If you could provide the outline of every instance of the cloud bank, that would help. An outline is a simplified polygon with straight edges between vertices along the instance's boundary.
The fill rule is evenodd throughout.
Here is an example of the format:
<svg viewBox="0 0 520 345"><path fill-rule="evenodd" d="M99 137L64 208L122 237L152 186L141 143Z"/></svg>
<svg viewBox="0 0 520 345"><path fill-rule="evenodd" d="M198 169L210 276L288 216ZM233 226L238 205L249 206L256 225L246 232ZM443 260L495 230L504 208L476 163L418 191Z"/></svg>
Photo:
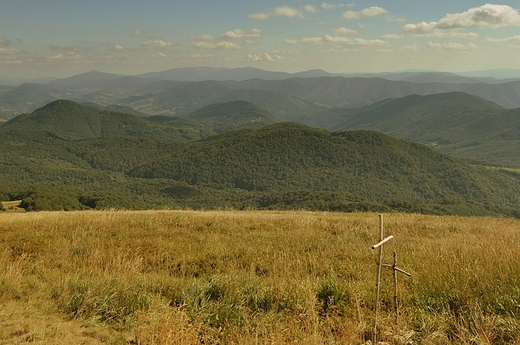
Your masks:
<svg viewBox="0 0 520 345"><path fill-rule="evenodd" d="M483 6L472 8L462 13L448 14L443 18L436 22L423 22L416 24L408 24L403 27L402 33L408 35L431 36L456 36L452 33L458 30L470 28L495 28L515 26L520 26L520 15L518 11L511 7L506 5L485 4ZM472 34L474 39L476 34Z"/></svg>

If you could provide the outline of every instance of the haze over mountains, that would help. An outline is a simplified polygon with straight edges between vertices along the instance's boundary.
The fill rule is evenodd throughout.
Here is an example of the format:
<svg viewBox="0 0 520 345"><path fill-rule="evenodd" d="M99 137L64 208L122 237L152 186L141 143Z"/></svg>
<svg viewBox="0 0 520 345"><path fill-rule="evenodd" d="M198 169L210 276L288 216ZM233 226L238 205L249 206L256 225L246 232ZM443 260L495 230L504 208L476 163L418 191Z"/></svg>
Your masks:
<svg viewBox="0 0 520 345"><path fill-rule="evenodd" d="M456 91L466 92L496 103L506 108L520 108L520 74L510 70L511 79L477 78L437 72L407 72L392 74L353 76L343 76L316 70L292 74L281 72L272 72L249 68L232 69L201 67L199 68L184 68L133 76L126 76L93 71L63 79L57 79L43 83L26 83L14 86L1 86L0 91L0 116L9 117L26 112L30 112L56 99L67 99L82 103L93 102L104 106L113 105L126 105L150 115L166 114L177 115L175 106L171 105L172 100L165 101L172 95L176 97L184 97L186 101L193 101L183 96L175 95L183 89L172 90L183 84L191 83L195 89L200 87L199 82L213 81L215 86L240 90L260 90L277 93L298 98L304 101L331 107L341 107L354 108L367 105L389 98L403 97L410 94L424 95ZM192 97L203 97L206 104L214 103L214 100L196 94ZM240 100L229 96L227 100Z"/></svg>
<svg viewBox="0 0 520 345"><path fill-rule="evenodd" d="M31 198L33 209L44 208L41 203L55 193L69 193L67 208L114 206L132 208L171 205L195 207L228 207L340 209L396 209L434 213L480 214L512 214L519 204L520 176L512 169L484 168L482 163L520 168L520 80L498 83L443 73L404 73L387 78L334 76L318 70L294 75L250 69L221 69L200 68L174 70L137 76L125 76L93 72L40 84L35 83L0 88L1 117L12 119L0 123L0 142L3 148L0 184L15 185L7 197ZM473 159L471 163L451 156Z"/></svg>

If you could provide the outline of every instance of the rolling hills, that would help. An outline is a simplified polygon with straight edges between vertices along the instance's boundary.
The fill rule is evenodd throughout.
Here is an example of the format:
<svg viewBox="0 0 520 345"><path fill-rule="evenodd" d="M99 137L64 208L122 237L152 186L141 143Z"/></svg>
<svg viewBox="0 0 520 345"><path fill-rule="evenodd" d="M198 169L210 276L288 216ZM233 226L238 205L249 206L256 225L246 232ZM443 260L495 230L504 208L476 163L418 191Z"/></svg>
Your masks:
<svg viewBox="0 0 520 345"><path fill-rule="evenodd" d="M198 129L180 130L172 126L160 125L130 114L100 110L83 106L71 101L59 100L50 103L43 107L36 110L30 114L22 114L5 123L0 129L4 131L14 130L31 132L38 131L50 132L68 139L82 139L118 136L150 137L165 140L178 140L197 139L203 136L214 134L209 129L205 133Z"/></svg>
<svg viewBox="0 0 520 345"><path fill-rule="evenodd" d="M252 69L218 69L201 67L157 72L134 76L128 76L92 71L62 79L56 79L43 83L28 83L13 87L1 87L0 92L0 111L7 117L32 111L55 99L67 99L80 103L95 103L104 106L114 105L131 107L148 115L184 115L207 105L226 101L245 100L252 102L284 120L290 120L277 112L281 108L271 104L271 100L265 100L261 103L252 97L262 91L268 92L263 98L273 97L284 98L291 97L290 102L300 103L299 107L303 106L303 102L307 103L307 107L319 105L330 107L356 108L369 105L390 98L398 98L413 94L426 95L458 91L474 95L496 103L505 108L520 108L520 80L501 80L486 78L470 78L446 73L406 72L394 74L366 75L362 77L332 74L318 70L290 74ZM204 85L212 82L223 90L228 88L228 93L251 91L249 96L229 96L224 99L218 99L225 94L208 93ZM289 116L296 115L292 111L284 110Z"/></svg>
<svg viewBox="0 0 520 345"><path fill-rule="evenodd" d="M490 169L439 153L422 145L411 143L372 131L345 131L333 133L293 123L278 123L257 129L245 129L211 136L195 141L166 141L151 137L144 129L138 130L132 127L141 120L161 127L174 119L162 117L146 120L133 116L102 112L67 101L56 101L27 116L21 116L0 127L0 140L5 148L0 153L0 198L22 198L27 209L72 209L114 207L135 208L179 207L202 208L246 208L340 210L363 210L423 212L428 213L514 215L520 202L520 176L509 171ZM84 116L74 120L85 125L75 127L65 121L56 121L37 126L63 113L62 108L85 110ZM213 117L207 108L189 117L177 119L187 125ZM212 107L239 107L255 111L258 107L246 102L232 102ZM119 127L113 119L124 120L128 127ZM112 120L103 120L102 114Z"/></svg>
<svg viewBox="0 0 520 345"><path fill-rule="evenodd" d="M330 130L363 129L369 129L379 131L393 136L428 145L443 152L461 157L489 162L495 164L520 166L520 109L505 109L492 102L461 92L451 92L449 93L423 96L412 95L401 98L385 100L366 107L351 110L341 109L324 110L320 113L309 113L305 123Z"/></svg>
<svg viewBox="0 0 520 345"><path fill-rule="evenodd" d="M281 121L268 112L249 102L241 101L221 103L208 106L182 118L176 117L157 117L144 118L131 114L103 109L107 108L93 105L83 105L67 100L56 100L28 114L22 114L3 124L0 130L5 131L50 132L60 137L72 140L110 137L144 137L153 138L164 141L179 141L200 139L211 135L232 130L248 128L257 128Z"/></svg>

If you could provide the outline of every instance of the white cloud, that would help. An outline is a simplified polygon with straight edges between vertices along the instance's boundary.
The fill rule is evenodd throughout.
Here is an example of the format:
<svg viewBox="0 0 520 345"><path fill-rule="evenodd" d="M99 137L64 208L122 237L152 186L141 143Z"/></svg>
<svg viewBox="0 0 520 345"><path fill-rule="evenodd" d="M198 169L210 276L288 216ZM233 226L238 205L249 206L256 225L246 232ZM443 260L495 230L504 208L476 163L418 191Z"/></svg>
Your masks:
<svg viewBox="0 0 520 345"><path fill-rule="evenodd" d="M64 53L55 55L50 57L51 60L63 61L64 60L78 60L82 58L82 56L81 55L76 53L71 52L69 53Z"/></svg>
<svg viewBox="0 0 520 345"><path fill-rule="evenodd" d="M16 48L4 48L0 47L0 55L18 55L26 53L26 52Z"/></svg>
<svg viewBox="0 0 520 345"><path fill-rule="evenodd" d="M331 4L324 2L322 2L321 7L324 9L328 10L332 10L345 7L352 7L356 6L355 3L345 4L342 3L338 4Z"/></svg>
<svg viewBox="0 0 520 345"><path fill-rule="evenodd" d="M404 26L402 30L404 34L428 36L435 36L439 37L453 35L450 31L456 31L461 29L474 28L495 28L513 26L520 26L520 15L518 11L507 5L502 5L486 4L482 6L473 8L461 13L448 14L437 22L422 22L418 24L408 24Z"/></svg>
<svg viewBox="0 0 520 345"><path fill-rule="evenodd" d="M215 45L217 49L234 50L236 50L243 49L241 45L236 43L225 41L224 41L216 44Z"/></svg>
<svg viewBox="0 0 520 345"><path fill-rule="evenodd" d="M140 44L146 49L155 49L169 47L174 45L173 43L155 39L155 40L146 41Z"/></svg>
<svg viewBox="0 0 520 345"><path fill-rule="evenodd" d="M384 14L388 13L388 11L383 8L376 6L371 6L371 7L363 9L362 11L347 11L343 13L343 18L348 19L359 19L367 17L373 17Z"/></svg>
<svg viewBox="0 0 520 345"><path fill-rule="evenodd" d="M355 34L359 33L356 30L344 28L345 27L339 27L331 31L337 35L342 35Z"/></svg>
<svg viewBox="0 0 520 345"><path fill-rule="evenodd" d="M249 14L248 18L256 20L266 20L270 18L271 16L271 14L265 13L254 13L250 15Z"/></svg>
<svg viewBox="0 0 520 345"><path fill-rule="evenodd" d="M366 46L388 46L388 43L380 39L368 40L361 38L351 38L343 36L339 36L325 35L325 37L304 37L298 40L290 40L288 39L283 41L284 43L289 44L319 45L324 44L331 44L341 46L359 46L357 47Z"/></svg>
<svg viewBox="0 0 520 345"><path fill-rule="evenodd" d="M459 43L455 42L451 42L440 44L442 43L436 43L430 42L426 45L430 48L441 50L459 51L466 50L475 50L480 48L476 44L470 43L466 45Z"/></svg>
<svg viewBox="0 0 520 345"><path fill-rule="evenodd" d="M265 20L270 18L274 16L279 16L291 18L295 18L295 17L304 19L305 18L302 12L298 9L287 6L282 6L274 9L274 11L267 12L263 13L254 13L250 15L249 16L250 19L261 20Z"/></svg>
<svg viewBox="0 0 520 345"><path fill-rule="evenodd" d="M118 51L122 51L126 49L125 48L119 44L116 44L110 49Z"/></svg>
<svg viewBox="0 0 520 345"><path fill-rule="evenodd" d="M308 5L304 6L305 11L312 13L317 13L318 11L316 7L311 5Z"/></svg>
<svg viewBox="0 0 520 345"><path fill-rule="evenodd" d="M279 55L297 55L301 54L301 52L300 50L290 49L285 49L283 50L274 50L273 53Z"/></svg>
<svg viewBox="0 0 520 345"><path fill-rule="evenodd" d="M489 42L513 42L517 41L520 42L520 35L516 35L516 36L501 38L492 38L488 37L485 39Z"/></svg>
<svg viewBox="0 0 520 345"><path fill-rule="evenodd" d="M8 58L4 58L0 59L0 67L2 67L4 65L20 65L24 64L24 61L22 59L11 57L6 57Z"/></svg>
<svg viewBox="0 0 520 345"><path fill-rule="evenodd" d="M261 37L261 30L256 28L253 29L249 31L245 31L241 29L236 29L232 31L229 31L222 35L223 38L228 39L252 38L257 38Z"/></svg>
<svg viewBox="0 0 520 345"><path fill-rule="evenodd" d="M273 15L276 16L282 16L290 18L298 17L300 18L304 18L304 17L300 10L286 6L281 6L283 7L278 7L274 9Z"/></svg>
<svg viewBox="0 0 520 345"><path fill-rule="evenodd" d="M246 58L244 59L247 61L276 61L285 59L281 56L274 54L262 53L264 54L248 54Z"/></svg>
<svg viewBox="0 0 520 345"><path fill-rule="evenodd" d="M223 42L216 43L202 42L194 42L189 46L193 48L204 49L213 49L234 50L239 50L244 48L239 44L227 41L223 41Z"/></svg>
<svg viewBox="0 0 520 345"><path fill-rule="evenodd" d="M363 46L384 45L388 45L388 43L382 40L376 39L372 40L368 40L361 38L351 38L339 36L334 36L326 35L324 40L328 43L332 43L341 45L352 46Z"/></svg>
<svg viewBox="0 0 520 345"><path fill-rule="evenodd" d="M200 41L215 41L219 37L207 34L203 34L205 35L202 35L190 38L193 40Z"/></svg>
<svg viewBox="0 0 520 345"><path fill-rule="evenodd" d="M384 34L386 35L382 35L381 38L388 39L400 39L404 37L402 35L394 34Z"/></svg>

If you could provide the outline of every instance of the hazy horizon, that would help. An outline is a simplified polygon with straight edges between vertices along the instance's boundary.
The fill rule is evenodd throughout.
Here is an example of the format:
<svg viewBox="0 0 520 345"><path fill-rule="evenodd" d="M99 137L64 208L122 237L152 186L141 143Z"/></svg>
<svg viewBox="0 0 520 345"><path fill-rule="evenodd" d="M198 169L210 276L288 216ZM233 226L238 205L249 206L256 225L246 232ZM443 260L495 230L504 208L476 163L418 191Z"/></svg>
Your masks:
<svg viewBox="0 0 520 345"><path fill-rule="evenodd" d="M0 80L29 79L48 77L63 78L93 70L109 73L131 75L177 68L201 66L218 67L250 67L271 71L297 72L318 69L333 73L373 73L424 70L455 73L501 69L520 69L520 62L517 57L520 50L520 16L518 3L510 0L493 5L471 0L460 2L441 0L432 5L426 2L412 2L403 0L385 1L328 2L305 0L269 0L261 2L195 0L181 3L159 0L154 2L81 0L72 1L56 0L44 1L28 0L23 2L14 1L3 4L0 14Z"/></svg>

